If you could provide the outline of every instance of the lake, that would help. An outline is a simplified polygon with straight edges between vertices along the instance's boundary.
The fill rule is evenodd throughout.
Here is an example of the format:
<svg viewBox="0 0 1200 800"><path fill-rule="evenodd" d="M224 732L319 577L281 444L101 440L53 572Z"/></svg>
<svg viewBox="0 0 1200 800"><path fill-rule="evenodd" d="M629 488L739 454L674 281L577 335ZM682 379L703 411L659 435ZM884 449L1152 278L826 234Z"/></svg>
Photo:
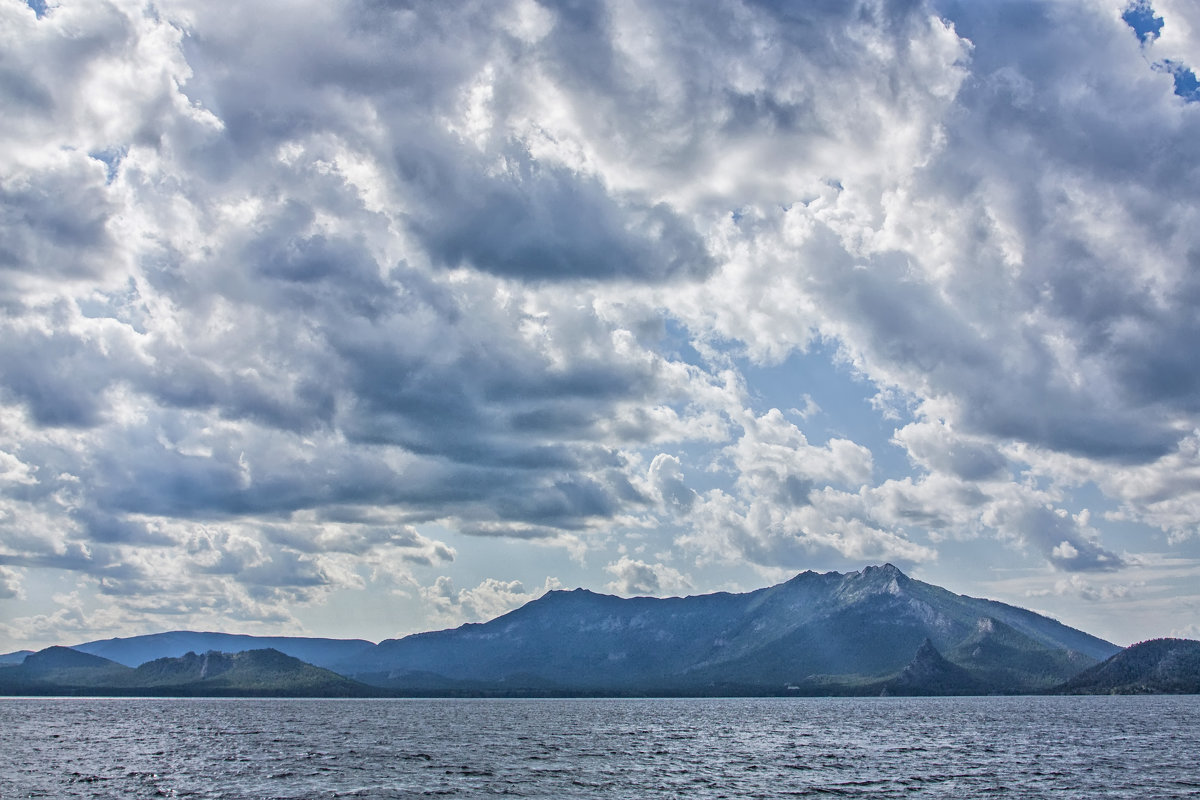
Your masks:
<svg viewBox="0 0 1200 800"><path fill-rule="evenodd" d="M736 798L828 797L899 798L1200 798L1200 696L1011 698L394 700L0 698L0 798L359 798L475 797Z"/></svg>

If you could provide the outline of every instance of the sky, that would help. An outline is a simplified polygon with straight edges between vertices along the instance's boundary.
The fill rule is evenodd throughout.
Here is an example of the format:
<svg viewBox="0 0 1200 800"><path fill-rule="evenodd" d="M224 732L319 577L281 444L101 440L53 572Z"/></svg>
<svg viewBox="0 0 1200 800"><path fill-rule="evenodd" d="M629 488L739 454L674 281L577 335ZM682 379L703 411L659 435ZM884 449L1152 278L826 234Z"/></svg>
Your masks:
<svg viewBox="0 0 1200 800"><path fill-rule="evenodd" d="M0 652L179 629L381 639L492 618L556 588L661 596L753 590L807 571L847 571L889 561L919 580L1033 609L1121 645L1159 636L1200 637L1200 96L1200 7L1189 0L996 0L715 0L709 3L613 0L292 0L234 4L184 0L0 0Z"/></svg>

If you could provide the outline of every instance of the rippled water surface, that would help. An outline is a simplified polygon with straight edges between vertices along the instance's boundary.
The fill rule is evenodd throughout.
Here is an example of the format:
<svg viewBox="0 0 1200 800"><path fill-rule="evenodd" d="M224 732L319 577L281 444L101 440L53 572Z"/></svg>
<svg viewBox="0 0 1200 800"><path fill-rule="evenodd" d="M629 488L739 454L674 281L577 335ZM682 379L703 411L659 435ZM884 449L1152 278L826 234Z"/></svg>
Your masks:
<svg viewBox="0 0 1200 800"><path fill-rule="evenodd" d="M105 798L161 797L226 798L590 797L639 798L865 797L1158 798L1200 797L1200 697L1172 697L586 700L432 700L0 699L0 797Z"/></svg>

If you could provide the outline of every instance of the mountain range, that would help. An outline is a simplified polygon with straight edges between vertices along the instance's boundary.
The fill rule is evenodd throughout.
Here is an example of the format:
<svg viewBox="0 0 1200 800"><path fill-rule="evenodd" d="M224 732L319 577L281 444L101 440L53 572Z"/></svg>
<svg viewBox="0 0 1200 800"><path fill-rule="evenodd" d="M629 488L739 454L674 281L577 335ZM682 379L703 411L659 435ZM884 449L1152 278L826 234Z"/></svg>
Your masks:
<svg viewBox="0 0 1200 800"><path fill-rule="evenodd" d="M136 667L148 661L159 658L183 656L189 652L200 653L215 651L232 653L258 649L273 649L316 666L327 668L337 663L346 661L374 647L374 643L366 640L295 637L269 637L209 632L174 631L165 633L93 641L72 646L75 650L103 657L127 666Z"/></svg>
<svg viewBox="0 0 1200 800"><path fill-rule="evenodd" d="M167 657L151 660L135 668L98 656L71 648L55 646L27 656L20 665L0 668L0 694L49 695L280 696L347 697L380 696L383 692L271 649L258 649L235 653L209 651L202 654L190 652L180 657Z"/></svg>
<svg viewBox="0 0 1200 800"><path fill-rule="evenodd" d="M1117 646L1037 614L1002 603L962 596L910 578L890 564L845 574L805 572L784 583L744 594L719 593L685 598L619 598L582 590L554 591L490 622L390 640L330 668L363 682L406 691L454 690L515 693L710 694L874 694L912 663L925 644L964 670L982 688L997 692L1026 692L1049 688L1119 651Z"/></svg>
<svg viewBox="0 0 1200 800"><path fill-rule="evenodd" d="M76 656L99 659L86 665L52 648L8 666L0 655L0 693L42 693L55 685L81 693L102 693L251 694L531 696L578 695L786 695L970 694L1090 691L1085 683L1070 683L1127 653L1113 644L1030 611L999 602L960 595L911 578L890 564L843 574L805 572L782 584L741 594L721 593L679 598L621 598L582 590L554 591L494 620L379 642L289 637L257 637L184 631L83 643L70 649ZM1181 655L1172 663L1200 677L1200 667ZM221 652L242 652L242 661Z"/></svg>

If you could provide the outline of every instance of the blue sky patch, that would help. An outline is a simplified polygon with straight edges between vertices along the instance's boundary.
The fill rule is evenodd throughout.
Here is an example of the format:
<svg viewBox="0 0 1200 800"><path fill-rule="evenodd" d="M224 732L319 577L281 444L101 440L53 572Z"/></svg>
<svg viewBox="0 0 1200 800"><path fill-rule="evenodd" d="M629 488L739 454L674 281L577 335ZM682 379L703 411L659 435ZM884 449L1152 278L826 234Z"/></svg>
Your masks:
<svg viewBox="0 0 1200 800"><path fill-rule="evenodd" d="M1150 42L1158 38L1164 25L1164 18L1156 16L1150 3L1145 0L1139 0L1130 4L1122 14L1122 18L1133 30L1143 44Z"/></svg>
<svg viewBox="0 0 1200 800"><path fill-rule="evenodd" d="M1137 0L1126 7L1121 17L1136 34L1143 45L1151 43L1158 39L1165 24L1165 18L1156 15L1152 6L1147 0ZM1183 63L1167 59L1153 63L1153 70L1170 73L1174 80L1174 93L1188 102L1195 102L1200 99L1200 84L1194 71Z"/></svg>
<svg viewBox="0 0 1200 800"><path fill-rule="evenodd" d="M1200 84L1194 71L1183 64L1169 60L1165 60L1154 64L1155 69L1170 73L1173 77L1175 94L1189 102L1195 102L1200 100Z"/></svg>
<svg viewBox="0 0 1200 800"><path fill-rule="evenodd" d="M126 148L109 148L102 151L91 152L87 153L89 157L103 163L106 169L106 183L111 184L115 179L119 169L120 164L126 153Z"/></svg>

